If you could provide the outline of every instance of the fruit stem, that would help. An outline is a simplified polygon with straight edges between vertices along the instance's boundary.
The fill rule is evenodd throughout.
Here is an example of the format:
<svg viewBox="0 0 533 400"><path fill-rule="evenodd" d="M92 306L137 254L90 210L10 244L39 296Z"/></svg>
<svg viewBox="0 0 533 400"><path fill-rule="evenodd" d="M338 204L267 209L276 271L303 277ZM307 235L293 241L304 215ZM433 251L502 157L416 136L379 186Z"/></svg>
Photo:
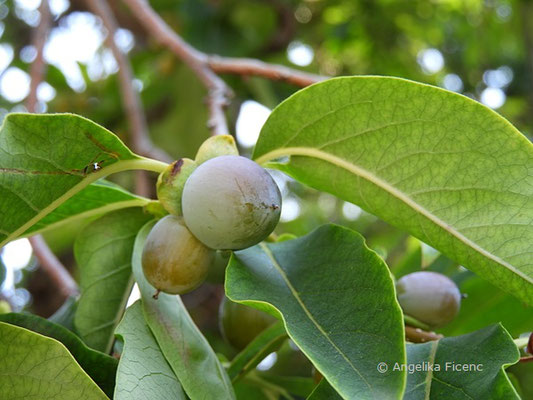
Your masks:
<svg viewBox="0 0 533 400"><path fill-rule="evenodd" d="M408 315L404 314L404 320L405 324L418 328L425 330L430 330L430 327L426 324Z"/></svg>
<svg viewBox="0 0 533 400"><path fill-rule="evenodd" d="M520 349L524 347L528 344L529 338L530 337L521 337L513 340L518 349Z"/></svg>
<svg viewBox="0 0 533 400"><path fill-rule="evenodd" d="M157 300L159 295L161 291L158 289L157 289L155 293L152 297L153 297L153 299Z"/></svg>
<svg viewBox="0 0 533 400"><path fill-rule="evenodd" d="M141 158L138 162L138 168L146 170L160 173L164 171L168 166L168 164L164 162L152 159L151 158L141 157Z"/></svg>
<svg viewBox="0 0 533 400"><path fill-rule="evenodd" d="M406 339L411 342L416 343L426 343L424 342L439 340L443 338L443 335L438 334L434 332L425 331L419 328L411 327L413 326L406 325L405 328Z"/></svg>

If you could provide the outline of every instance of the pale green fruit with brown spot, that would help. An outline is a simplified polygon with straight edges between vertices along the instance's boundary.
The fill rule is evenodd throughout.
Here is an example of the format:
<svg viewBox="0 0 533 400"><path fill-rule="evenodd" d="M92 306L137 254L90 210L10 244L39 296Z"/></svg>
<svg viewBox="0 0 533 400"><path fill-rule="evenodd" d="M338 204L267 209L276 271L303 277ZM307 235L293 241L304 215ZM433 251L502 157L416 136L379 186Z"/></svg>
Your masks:
<svg viewBox="0 0 533 400"><path fill-rule="evenodd" d="M270 235L278 223L281 209L281 197L278 187L268 172L254 162L244 157L238 156L221 156L209 160L198 166L188 179L183 190L182 207L184 220L193 234L208 247L215 249L242 249L255 245Z"/></svg>
<svg viewBox="0 0 533 400"><path fill-rule="evenodd" d="M204 141L198 150L195 158L195 162L199 165L210 159L220 156L227 155L233 155L237 156L239 155L237 147L233 136L229 135L217 135L209 138Z"/></svg>
<svg viewBox="0 0 533 400"><path fill-rule="evenodd" d="M157 183L157 196L161 204L165 210L174 215L181 216L182 214L182 195L184 184L188 178L196 168L197 166L196 162L187 158L183 158L173 162L159 175Z"/></svg>
<svg viewBox="0 0 533 400"><path fill-rule="evenodd" d="M461 294L458 288L454 282L443 274L427 271L420 271L403 276L397 281L396 288L399 302L405 314L413 317L427 324L432 327L438 327L443 326L452 321L459 312L461 301Z"/></svg>
<svg viewBox="0 0 533 400"><path fill-rule="evenodd" d="M214 255L214 251L208 248L191 234L181 218L172 215L168 215L157 222L149 233L144 246L142 256L142 264L144 275L151 285L160 291L172 294L181 294L189 292L203 283L207 275L208 269Z"/></svg>

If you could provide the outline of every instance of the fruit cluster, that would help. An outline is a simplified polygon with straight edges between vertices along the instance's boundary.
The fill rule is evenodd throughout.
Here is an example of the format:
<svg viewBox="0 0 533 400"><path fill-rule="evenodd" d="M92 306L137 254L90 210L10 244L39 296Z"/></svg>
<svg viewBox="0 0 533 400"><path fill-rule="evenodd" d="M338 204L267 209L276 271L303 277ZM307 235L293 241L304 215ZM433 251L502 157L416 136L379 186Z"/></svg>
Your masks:
<svg viewBox="0 0 533 400"><path fill-rule="evenodd" d="M169 214L158 221L147 237L142 256L143 271L146 278L157 290L172 294L183 294L196 288L205 280L211 267L228 261L227 254L215 254L228 250L239 250L255 245L269 236L278 223L281 209L281 197L278 187L268 172L254 162L239 155L233 137L225 135L212 137L203 143L194 159L181 159L171 164L158 178L157 193L160 203Z"/></svg>
<svg viewBox="0 0 533 400"><path fill-rule="evenodd" d="M270 235L278 223L281 209L281 197L278 187L270 175L260 166L247 158L239 156L234 140L231 136L215 136L205 141L198 151L195 160L181 159L171 164L159 177L157 185L157 195L162 206L169 214L160 219L153 227L146 240L142 256L142 264L145 277L157 290L171 294L183 294L195 289L207 279L220 281L232 250L244 249L260 242ZM431 327L440 327L451 321L459 311L461 295L455 283L445 276L434 272L420 271L403 276L396 284L399 302L405 314L415 318ZM274 318L260 311L224 299L220 308L220 324L224 337L237 349L243 348L261 331L274 322ZM246 327L247 335L235 336L231 333L244 329L234 329L237 325Z"/></svg>

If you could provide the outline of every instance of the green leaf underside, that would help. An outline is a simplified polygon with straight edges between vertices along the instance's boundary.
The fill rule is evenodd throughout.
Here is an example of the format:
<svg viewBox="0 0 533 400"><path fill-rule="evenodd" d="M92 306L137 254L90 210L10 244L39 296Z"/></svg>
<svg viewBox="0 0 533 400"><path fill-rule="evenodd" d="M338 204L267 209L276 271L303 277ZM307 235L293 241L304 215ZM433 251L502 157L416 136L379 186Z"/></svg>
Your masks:
<svg viewBox="0 0 533 400"><path fill-rule="evenodd" d="M108 399L101 390L82 369L65 347L59 342L55 340L16 326L0 322L0 353L2 357L0 364L0 399L12 399L19 398L44 400L49 399Z"/></svg>
<svg viewBox="0 0 533 400"><path fill-rule="evenodd" d="M307 399L310 400L341 400L342 398L331 386L325 379L322 379L312 392Z"/></svg>
<svg viewBox="0 0 533 400"><path fill-rule="evenodd" d="M265 330L259 335L241 352L233 359L227 371L230 379L234 382L248 372L256 367L266 356L277 349L277 348L287 337L285 329L282 323L278 322Z"/></svg>
<svg viewBox="0 0 533 400"><path fill-rule="evenodd" d="M139 231L135 244L132 263L134 276L141 292L143 308L145 319L161 350L188 396L193 399L234 399L235 397L229 378L213 350L205 338L192 320L179 296L173 296L164 293L160 293L157 300L152 297L157 290L147 282L143 274L141 262L142 249L146 238L153 225L149 223Z"/></svg>
<svg viewBox="0 0 533 400"><path fill-rule="evenodd" d="M79 334L88 345L100 351L109 352L113 342L113 332L122 315L133 284L131 258L136 235L140 228L153 217L143 212L142 208L137 207L118 210L107 214L87 226L76 239L74 246L75 257L80 271L80 281L81 295L79 299L74 321L75 326Z"/></svg>
<svg viewBox="0 0 533 400"><path fill-rule="evenodd" d="M83 369L106 394L110 397L112 396L115 384L115 378L118 362L115 358L89 348L73 333L67 329L61 326L35 315L27 314L10 313L0 315L0 321L21 327L51 338L55 339L63 344L69 351Z"/></svg>
<svg viewBox="0 0 533 400"><path fill-rule="evenodd" d="M186 399L180 384L163 355L155 339L149 329L144 319L141 302L139 300L127 309L123 319L116 330L116 334L124 340L124 349L122 353L117 373L117 379L114 400L143 400L148 399L177 400Z"/></svg>
<svg viewBox="0 0 533 400"><path fill-rule="evenodd" d="M74 324L74 320L75 314L77 307L77 303L78 295L73 295L68 297L65 301L47 320L54 323L62 326L66 328L71 331L75 331Z"/></svg>
<svg viewBox="0 0 533 400"><path fill-rule="evenodd" d="M63 224L76 220L100 215L118 209L132 207L141 207L149 203L151 200L133 194L116 185L104 180L100 180L87 186L63 203L50 213L28 229L22 236L28 236L59 227Z"/></svg>
<svg viewBox="0 0 533 400"><path fill-rule="evenodd" d="M386 221L407 231L503 289L533 304L533 155L533 145L510 124L490 109L463 96L437 88L396 78L378 77L352 77L334 79L314 85L297 93L276 108L264 126L254 152L254 159L260 163L290 155L289 162L272 165L302 182L356 204Z"/></svg>
<svg viewBox="0 0 533 400"><path fill-rule="evenodd" d="M291 376L283 376L275 374L271 374L267 372L263 373L256 373L264 380L268 382L284 389L291 394L304 398L307 398L315 388L315 383L311 377Z"/></svg>
<svg viewBox="0 0 533 400"><path fill-rule="evenodd" d="M226 293L231 300L282 315L288 334L336 390L345 398L369 399L400 398L405 382L405 374L383 376L376 371L377 362L402 362L405 358L403 321L389 270L383 261L365 245L362 236L348 229L333 225L326 225L301 238L277 243L262 244L233 254L226 275Z"/></svg>
<svg viewBox="0 0 533 400"><path fill-rule="evenodd" d="M106 175L124 170L142 168L159 170L160 163L134 155L116 136L104 128L84 118L69 114L11 114L6 116L0 129L0 246L22 234L37 222L75 194L91 183ZM100 169L94 169L94 163L98 164Z"/></svg>
<svg viewBox="0 0 533 400"><path fill-rule="evenodd" d="M475 331L482 328L495 323L501 323L511 336L516 337L525 332L531 331L532 327L533 313L533 309L527 306L517 298L508 294L509 293L500 290L469 271L460 273L469 277L461 279L459 287L461 293L467 296L461 303L461 307L458 316L449 324L438 331L446 336L455 336Z"/></svg>
<svg viewBox="0 0 533 400"><path fill-rule="evenodd" d="M494 325L463 336L449 337L436 341L420 344L407 344L408 364L413 365L420 365L424 370L408 374L407 386L404 399L409 400L447 399L466 400L484 399L489 400L502 400L519 399L503 368L518 361L519 353L512 339L501 325ZM456 371L458 365L482 365L482 371ZM439 365L440 370L429 371L428 363L434 366ZM389 365L388 374L394 374L393 366Z"/></svg>

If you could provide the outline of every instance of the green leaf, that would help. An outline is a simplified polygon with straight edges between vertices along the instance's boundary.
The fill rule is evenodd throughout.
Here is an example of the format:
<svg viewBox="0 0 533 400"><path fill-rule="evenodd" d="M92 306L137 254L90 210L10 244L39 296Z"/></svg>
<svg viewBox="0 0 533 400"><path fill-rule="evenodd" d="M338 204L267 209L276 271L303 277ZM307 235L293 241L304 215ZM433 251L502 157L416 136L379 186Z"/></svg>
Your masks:
<svg viewBox="0 0 533 400"><path fill-rule="evenodd" d="M399 374L385 376L377 372L376 365L380 362L402 362L405 358L403 321L401 311L396 299L394 286L388 267L375 253L367 248L362 237L354 231L336 225L324 225L306 236L278 243L261 244L242 251L234 252L226 273L226 294L231 300L255 307L274 314L280 313L283 318L288 334L338 392L346 398L368 399L381 398L391 399L400 397L405 383L405 375Z"/></svg>
<svg viewBox="0 0 533 400"><path fill-rule="evenodd" d="M115 358L89 348L74 333L63 327L47 320L32 314L27 314L9 313L0 315L0 321L21 327L51 338L55 339L63 344L69 351L83 369L108 396L112 396L115 384L115 375L117 368L118 362Z"/></svg>
<svg viewBox="0 0 533 400"><path fill-rule="evenodd" d="M0 366L0 399L32 398L41 400L52 399L107 399L104 393L90 378L76 362L65 346L56 340L13 325L0 322L0 352L2 359Z"/></svg>
<svg viewBox="0 0 533 400"><path fill-rule="evenodd" d="M77 220L91 217L101 215L114 210L132 207L142 207L148 204L150 200L130 193L119 186L113 184L104 180L101 180L86 187L66 201L27 230L22 236L30 236L51 229L57 228L67 223Z"/></svg>
<svg viewBox="0 0 533 400"><path fill-rule="evenodd" d="M262 384L262 382L259 382L245 378L244 379L235 384L235 391L237 400L279 400L280 396L279 391L273 390L270 388L265 388ZM287 398L280 397L285 400Z"/></svg>
<svg viewBox="0 0 533 400"><path fill-rule="evenodd" d="M532 329L532 323L533 309L527 306L516 298L500 290L479 277L467 271L458 274L458 277L453 276L454 280L461 279L459 283L459 290L467 296L461 302L461 307L459 313L455 319L438 331L447 336L454 336L463 334L474 331L495 323L501 323L510 334L515 337Z"/></svg>
<svg viewBox="0 0 533 400"><path fill-rule="evenodd" d="M58 324L66 328L71 331L75 331L74 324L74 319L77 308L77 296L69 296L65 301L59 309L53 314L48 318L48 321Z"/></svg>
<svg viewBox="0 0 533 400"><path fill-rule="evenodd" d="M341 400L342 398L331 386L325 379L322 379L312 392L307 399L310 400Z"/></svg>
<svg viewBox="0 0 533 400"><path fill-rule="evenodd" d="M84 118L69 114L11 114L6 116L0 129L0 246L20 235L67 200L91 183L109 174L130 169L144 169L160 171L166 167L164 163L140 157L134 154L113 134L104 128Z"/></svg>
<svg viewBox="0 0 533 400"><path fill-rule="evenodd" d="M152 216L145 214L141 208L128 208L109 213L89 225L77 238L74 247L75 258L79 266L81 295L79 300L74 322L76 329L85 342L90 346L106 353L110 351L113 341L113 332L122 315L133 284L131 257L136 235L139 230Z"/></svg>
<svg viewBox="0 0 533 400"><path fill-rule="evenodd" d="M287 334L282 323L278 322L263 331L236 356L232 361L227 371L228 375L232 382L235 382L257 366L267 355L276 350L287 337Z"/></svg>
<svg viewBox="0 0 533 400"><path fill-rule="evenodd" d="M163 293L159 294L158 299L153 298L156 289L147 282L142 271L141 258L145 240L153 225L149 223L140 230L135 242L132 265L134 276L141 292L144 315L148 325L164 355L188 396L193 399L234 399L235 397L229 378L213 350L205 338L192 320L179 296L174 296Z"/></svg>
<svg viewBox="0 0 533 400"><path fill-rule="evenodd" d="M264 126L254 152L254 158L260 163L286 156L290 160L272 165L304 183L358 205L393 225L405 230L496 285L533 305L533 254L530 246L533 241L533 144L502 117L486 107L466 97L434 87L396 78L382 77L349 77L329 80L300 91L276 108Z"/></svg>
<svg viewBox="0 0 533 400"><path fill-rule="evenodd" d="M144 319L141 302L138 301L127 309L123 319L116 330L116 335L122 338L124 342L124 346L117 372L117 381L114 399L119 400L124 399L128 400L145 399L186 399L180 384L163 355L155 339L149 329Z"/></svg>
<svg viewBox="0 0 533 400"><path fill-rule="evenodd" d="M311 377L289 376L283 376L275 375L268 373L257 373L261 378L271 383L283 388L290 393L297 396L305 398L314 390L315 384Z"/></svg>
<svg viewBox="0 0 533 400"><path fill-rule="evenodd" d="M506 369L507 373L515 378L515 382L517 387L520 394L523 399L533 399L533 379L530 378L533 376L533 362L520 362Z"/></svg>
<svg viewBox="0 0 533 400"><path fill-rule="evenodd" d="M408 366L414 366L418 365L421 370L408 374L407 386L404 400L429 399L482 399L486 400L499 399L515 399L519 398L504 371L505 366L516 363L519 358L519 353L512 339L501 325L494 325L466 335L455 337L449 337L422 344L408 344L407 348L408 358ZM389 374L397 373L396 366L389 364ZM474 368L482 370L463 371L456 369ZM428 367L433 366L433 371Z"/></svg>

